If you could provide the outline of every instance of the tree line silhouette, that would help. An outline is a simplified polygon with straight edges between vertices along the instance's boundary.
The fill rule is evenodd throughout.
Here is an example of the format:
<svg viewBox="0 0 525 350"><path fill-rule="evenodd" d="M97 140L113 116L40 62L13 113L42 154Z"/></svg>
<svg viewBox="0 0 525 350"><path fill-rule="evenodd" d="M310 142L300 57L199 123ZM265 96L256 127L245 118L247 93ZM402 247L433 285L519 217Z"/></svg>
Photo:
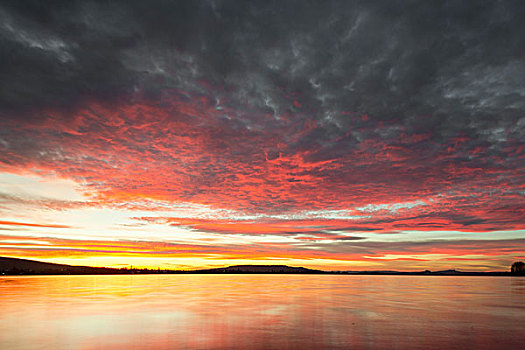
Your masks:
<svg viewBox="0 0 525 350"><path fill-rule="evenodd" d="M525 263L521 261L517 261L519 262L514 262L511 267L511 274L516 275L525 275Z"/></svg>

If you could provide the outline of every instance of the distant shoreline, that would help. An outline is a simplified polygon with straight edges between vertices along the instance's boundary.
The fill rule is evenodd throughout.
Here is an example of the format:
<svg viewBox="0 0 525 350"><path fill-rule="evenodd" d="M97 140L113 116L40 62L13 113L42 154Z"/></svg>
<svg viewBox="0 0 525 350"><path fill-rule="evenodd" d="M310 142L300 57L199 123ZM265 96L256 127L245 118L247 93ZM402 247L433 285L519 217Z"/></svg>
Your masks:
<svg viewBox="0 0 525 350"><path fill-rule="evenodd" d="M459 276L472 277L476 276L514 277L524 277L524 275L511 274L510 272L460 272L452 274L442 273L433 273L427 274L419 272L408 272L384 273L372 271L358 272L334 272L304 273L285 272L281 273L273 272L230 272L224 273L192 271L170 271L162 272L148 271L146 272L106 272L74 273L8 273L0 272L0 277L27 276L97 276L106 275L110 276L125 275L336 275L359 276Z"/></svg>
<svg viewBox="0 0 525 350"><path fill-rule="evenodd" d="M281 274L322 275L371 275L412 276L521 276L507 272L502 271L486 272L466 272L454 270L432 271L427 270L423 271L408 272L396 271L327 271L304 268L305 267L292 267L284 265L239 265L220 268L193 270L144 269L128 268L123 268L119 269L115 268L99 267L77 266L49 263L24 259L0 257L0 276L22 276L45 275L124 275L147 274Z"/></svg>

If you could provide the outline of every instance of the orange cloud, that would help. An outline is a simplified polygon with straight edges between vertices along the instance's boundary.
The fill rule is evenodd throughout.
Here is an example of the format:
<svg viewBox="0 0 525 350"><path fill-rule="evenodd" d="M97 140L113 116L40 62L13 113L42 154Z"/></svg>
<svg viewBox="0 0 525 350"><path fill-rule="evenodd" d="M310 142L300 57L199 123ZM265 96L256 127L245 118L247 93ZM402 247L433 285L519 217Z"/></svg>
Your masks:
<svg viewBox="0 0 525 350"><path fill-rule="evenodd" d="M0 220L0 225L17 226L37 227L52 228L69 228L71 227L67 225L49 224L38 224L32 223L16 222L10 221Z"/></svg>

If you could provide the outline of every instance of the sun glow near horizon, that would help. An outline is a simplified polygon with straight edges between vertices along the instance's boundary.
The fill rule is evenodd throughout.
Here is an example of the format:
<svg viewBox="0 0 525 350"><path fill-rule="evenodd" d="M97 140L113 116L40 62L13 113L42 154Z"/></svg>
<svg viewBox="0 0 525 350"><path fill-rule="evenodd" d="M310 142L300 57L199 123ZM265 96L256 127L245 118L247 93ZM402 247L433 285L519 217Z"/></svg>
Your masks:
<svg viewBox="0 0 525 350"><path fill-rule="evenodd" d="M420 202L369 205L348 210L312 210L293 213L251 214L204 205L139 199L129 208L130 203L103 203L84 191L83 185L53 176L1 174L0 192L11 194L2 198L8 209L0 223L3 232L0 244L0 255L34 259L49 262L88 266L152 268L188 270L243 264L282 264L327 270L418 270L431 268L437 270L451 268L482 271L507 269L509 259L520 259L520 248L494 247L488 255L483 246L495 247L490 232L432 231L412 230L389 232L378 227L374 230L358 230L362 222L400 211L409 211L420 206L428 206L428 202ZM507 243L518 242L523 235L523 230L500 231L497 236ZM351 242L348 249L340 249L341 242ZM467 236L470 243L466 245L464 240ZM370 252L370 247L375 247L376 252ZM424 249L416 249L423 243ZM353 229L344 228L355 224Z"/></svg>

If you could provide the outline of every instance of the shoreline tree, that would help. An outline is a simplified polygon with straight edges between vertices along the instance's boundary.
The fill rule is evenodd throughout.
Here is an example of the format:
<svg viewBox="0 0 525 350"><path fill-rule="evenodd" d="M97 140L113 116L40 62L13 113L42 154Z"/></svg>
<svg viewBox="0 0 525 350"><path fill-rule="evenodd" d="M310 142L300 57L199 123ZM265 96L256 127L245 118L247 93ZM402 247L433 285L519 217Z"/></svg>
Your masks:
<svg viewBox="0 0 525 350"><path fill-rule="evenodd" d="M518 275L525 275L525 263L521 261L517 262L514 262L511 267L511 274Z"/></svg>

